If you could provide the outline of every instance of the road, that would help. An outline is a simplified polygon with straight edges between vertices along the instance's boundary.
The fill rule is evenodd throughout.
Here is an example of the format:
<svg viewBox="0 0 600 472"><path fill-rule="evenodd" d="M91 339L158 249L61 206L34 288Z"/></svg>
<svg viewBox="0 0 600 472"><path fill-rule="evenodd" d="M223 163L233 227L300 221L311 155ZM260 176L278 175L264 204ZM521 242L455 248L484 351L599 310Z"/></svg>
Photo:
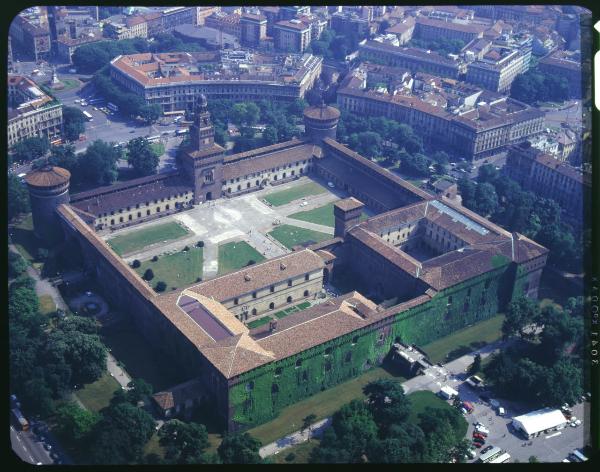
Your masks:
<svg viewBox="0 0 600 472"><path fill-rule="evenodd" d="M10 436L12 449L20 459L31 464L44 465L48 465L57 463L72 464L72 462L58 443L52 434L48 430L47 425L41 422L37 423L32 422L32 428L40 428L39 435L31 431L18 431L11 424L10 429ZM49 446L52 449L48 450L43 445Z"/></svg>

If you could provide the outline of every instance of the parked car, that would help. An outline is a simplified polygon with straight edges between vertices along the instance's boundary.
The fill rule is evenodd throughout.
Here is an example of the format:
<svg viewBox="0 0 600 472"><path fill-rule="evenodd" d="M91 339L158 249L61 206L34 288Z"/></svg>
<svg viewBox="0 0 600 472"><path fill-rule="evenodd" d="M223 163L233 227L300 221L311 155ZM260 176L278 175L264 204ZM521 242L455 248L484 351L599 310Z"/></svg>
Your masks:
<svg viewBox="0 0 600 472"><path fill-rule="evenodd" d="M486 436L483 435L483 434L476 432L474 433L473 434L473 438L475 438L480 439L485 441Z"/></svg>
<svg viewBox="0 0 600 472"><path fill-rule="evenodd" d="M482 447L484 443L478 442L473 442L473 446L477 448L481 448Z"/></svg>
<svg viewBox="0 0 600 472"><path fill-rule="evenodd" d="M333 188L335 188L335 184L333 182L329 182L327 183L328 187Z"/></svg>
<svg viewBox="0 0 600 472"><path fill-rule="evenodd" d="M481 452L481 454L483 454L487 452L493 448L493 447L494 446L490 445L488 446L487 446L479 452Z"/></svg>

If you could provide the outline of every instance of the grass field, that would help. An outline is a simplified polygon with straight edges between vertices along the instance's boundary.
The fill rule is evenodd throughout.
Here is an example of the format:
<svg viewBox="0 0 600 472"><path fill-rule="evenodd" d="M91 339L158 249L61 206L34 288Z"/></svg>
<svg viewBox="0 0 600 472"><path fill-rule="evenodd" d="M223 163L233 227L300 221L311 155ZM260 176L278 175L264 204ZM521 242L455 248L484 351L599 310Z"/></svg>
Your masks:
<svg viewBox="0 0 600 472"><path fill-rule="evenodd" d="M41 247L39 242L35 236L33 230L33 224L32 215L28 214L19 222L9 227L9 234L14 245L22 256L30 263L36 259L37 250Z"/></svg>
<svg viewBox="0 0 600 472"><path fill-rule="evenodd" d="M55 311L56 311L56 306L51 296L49 295L40 295L39 298L40 312L42 315L46 315Z"/></svg>
<svg viewBox="0 0 600 472"><path fill-rule="evenodd" d="M115 391L120 389L120 385L115 379L111 377L109 373L105 372L101 378L95 382L86 385L82 388L73 392L77 397L85 406L89 410L97 412L108 405Z"/></svg>
<svg viewBox="0 0 600 472"><path fill-rule="evenodd" d="M283 450L278 454L271 456L270 457L274 464L304 464L308 463L308 460L313 449L319 446L321 440L314 438L307 442L292 446ZM295 455L293 459L289 461L285 459L291 454Z"/></svg>
<svg viewBox="0 0 600 472"><path fill-rule="evenodd" d="M335 223L334 212L334 202L322 206L311 210L299 212L289 215L289 218L300 220L331 227L334 227ZM369 217L364 211L361 215L360 221L363 221Z"/></svg>
<svg viewBox="0 0 600 472"><path fill-rule="evenodd" d="M239 241L237 242L231 242L219 246L218 261L218 275L222 275L246 266L250 260L254 260L257 263L262 262L265 258L255 249L246 242L244 241Z"/></svg>
<svg viewBox="0 0 600 472"><path fill-rule="evenodd" d="M278 319L280 319L293 313L298 312L304 310L309 307L310 307L310 303L308 302L303 302L301 303L285 309L274 314Z"/></svg>
<svg viewBox="0 0 600 472"><path fill-rule="evenodd" d="M255 320L248 323L247 324L248 328L253 329L268 323L273 319L269 316L266 316L266 317Z"/></svg>
<svg viewBox="0 0 600 472"><path fill-rule="evenodd" d="M159 256L158 261L154 262L150 260L142 262L140 267L135 269L141 277L147 269L151 268L154 273L154 277L149 283L154 287L158 281L164 281L167 285L167 290L171 290L174 288L181 288L197 281L197 279L202 277L203 271L203 248L191 247L187 252L182 251L172 254Z"/></svg>
<svg viewBox="0 0 600 472"><path fill-rule="evenodd" d="M290 433L300 429L302 425L302 419L311 413L317 416L316 421L329 416L336 412L341 406L357 398L363 398L362 388L370 382L380 378L394 378L401 382L406 379L382 367L375 367L356 378L352 379L284 408L274 420L256 427L248 431L253 436L259 439L265 445Z"/></svg>
<svg viewBox="0 0 600 472"><path fill-rule="evenodd" d="M101 329L101 338L105 345L110 348L114 357L123 364L126 371L133 378L141 378L153 385L155 393L186 380L178 374L169 361L146 341L139 332L129 325L119 325Z"/></svg>
<svg viewBox="0 0 600 472"><path fill-rule="evenodd" d="M433 392L427 391L417 391L406 396L410 399L412 406L408 421L415 423L418 423L418 414L424 412L427 407L442 409L453 409L453 406L436 396ZM466 420L462 422L463 430L458 434L462 437L465 437L468 427Z"/></svg>
<svg viewBox="0 0 600 472"><path fill-rule="evenodd" d="M437 340L421 347L428 355L431 362L435 363L444 362L447 354L455 350L465 348L467 353L473 350L472 344L485 343L490 343L497 340L502 336L501 329L504 318L504 315L496 315L494 317L458 331L450 335Z"/></svg>
<svg viewBox="0 0 600 472"><path fill-rule="evenodd" d="M268 234L280 242L289 249L293 249L293 246L311 242L318 242L333 238L333 235L328 234L311 230L290 225L280 225Z"/></svg>
<svg viewBox="0 0 600 472"><path fill-rule="evenodd" d="M273 206L281 206L306 196L321 194L327 192L325 188L315 182L308 182L308 183L296 186L290 189L274 192L267 195L264 199Z"/></svg>
<svg viewBox="0 0 600 472"><path fill-rule="evenodd" d="M63 79L65 78L59 80L64 84L64 88L61 89L61 92L70 90L79 87L80 83L78 80L72 79Z"/></svg>
<svg viewBox="0 0 600 472"><path fill-rule="evenodd" d="M178 239L189 234L189 231L177 223L172 222L156 225L111 238L107 242L117 254L122 255L142 249L152 244Z"/></svg>

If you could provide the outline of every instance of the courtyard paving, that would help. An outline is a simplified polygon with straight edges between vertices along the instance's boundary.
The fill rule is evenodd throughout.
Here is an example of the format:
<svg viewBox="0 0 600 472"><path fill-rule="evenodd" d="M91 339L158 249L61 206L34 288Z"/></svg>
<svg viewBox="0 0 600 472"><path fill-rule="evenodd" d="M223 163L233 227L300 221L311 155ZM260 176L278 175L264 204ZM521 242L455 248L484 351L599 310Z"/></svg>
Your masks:
<svg viewBox="0 0 600 472"><path fill-rule="evenodd" d="M104 240L115 236L141 230L150 226L172 222L178 222L186 227L191 232L189 236L175 241L166 241L149 246L139 251L127 255L124 259L129 264L135 259L143 261L166 253L179 251L186 246L193 246L200 240L204 241L203 281L216 277L219 270L218 261L218 248L220 244L235 241L245 241L268 259L283 255L292 251L266 233L281 225L287 224L328 234L333 237L333 228L324 225L288 218L288 215L317 208L348 196L342 190L327 188L327 192L316 195L309 195L278 207L269 206L263 199L267 194L293 188L311 181L307 176L294 181L233 198L225 198L200 204L189 210L164 217L154 221L119 230L103 235Z"/></svg>

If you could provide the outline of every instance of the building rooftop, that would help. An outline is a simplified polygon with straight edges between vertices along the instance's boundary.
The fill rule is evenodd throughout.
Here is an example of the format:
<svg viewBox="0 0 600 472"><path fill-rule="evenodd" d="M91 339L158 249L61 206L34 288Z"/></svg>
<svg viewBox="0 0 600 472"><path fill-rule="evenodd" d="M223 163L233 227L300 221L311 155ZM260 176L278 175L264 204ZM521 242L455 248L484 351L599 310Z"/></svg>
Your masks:
<svg viewBox="0 0 600 472"><path fill-rule="evenodd" d="M51 166L45 166L26 175L25 179L28 185L35 187L52 187L64 184L69 181L71 174L68 170L59 167Z"/></svg>
<svg viewBox="0 0 600 472"><path fill-rule="evenodd" d="M305 117L316 120L327 120L336 119L340 117L340 111L336 108L329 106L312 106L306 108L303 113Z"/></svg>

